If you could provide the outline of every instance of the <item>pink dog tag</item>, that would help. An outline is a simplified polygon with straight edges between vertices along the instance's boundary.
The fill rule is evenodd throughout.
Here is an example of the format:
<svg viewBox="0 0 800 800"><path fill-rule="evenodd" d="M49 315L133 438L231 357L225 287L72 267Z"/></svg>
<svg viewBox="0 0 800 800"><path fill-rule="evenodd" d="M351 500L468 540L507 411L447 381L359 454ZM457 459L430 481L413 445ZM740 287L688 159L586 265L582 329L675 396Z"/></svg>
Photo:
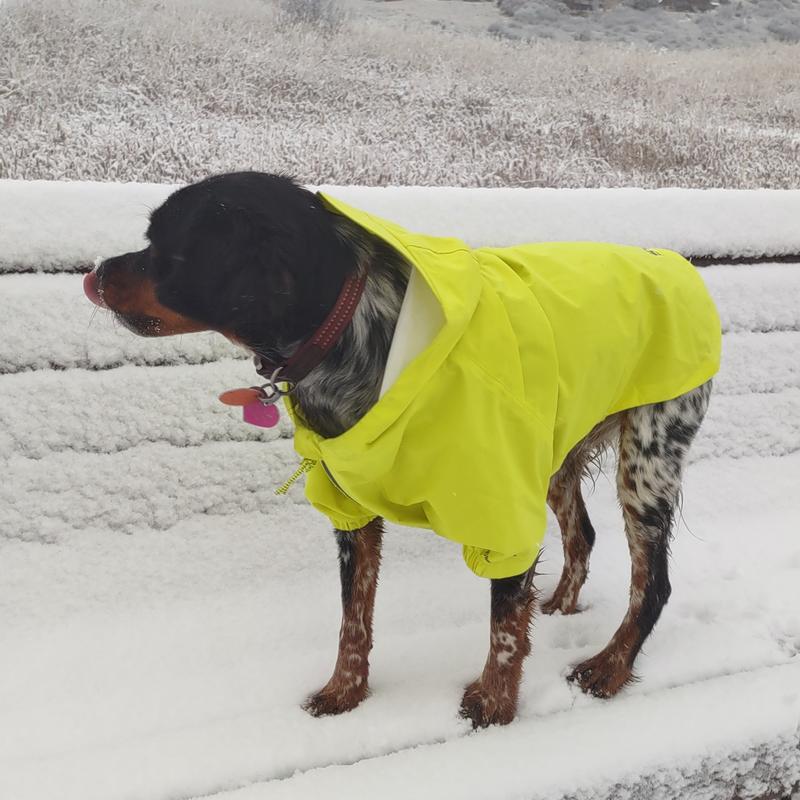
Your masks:
<svg viewBox="0 0 800 800"><path fill-rule="evenodd" d="M230 390L219 396L220 401L227 405L241 406L243 410L243 420L247 423L262 427L273 427L278 423L280 416L279 410L275 404L264 404L261 399L264 395L262 389L255 387L243 389Z"/></svg>
<svg viewBox="0 0 800 800"><path fill-rule="evenodd" d="M264 405L261 401L256 401L243 406L243 420L247 423L258 426L270 428L275 426L279 421L280 416L278 408L274 405Z"/></svg>

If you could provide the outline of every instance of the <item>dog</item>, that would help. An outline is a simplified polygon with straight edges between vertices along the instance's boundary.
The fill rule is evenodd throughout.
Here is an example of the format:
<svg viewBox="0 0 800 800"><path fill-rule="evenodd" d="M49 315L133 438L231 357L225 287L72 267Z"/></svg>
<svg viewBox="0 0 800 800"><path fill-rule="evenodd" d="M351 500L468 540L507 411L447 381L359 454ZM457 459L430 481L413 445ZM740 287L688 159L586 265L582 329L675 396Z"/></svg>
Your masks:
<svg viewBox="0 0 800 800"><path fill-rule="evenodd" d="M521 269L506 251L473 251L455 240L422 239L300 187L288 177L251 172L215 176L178 190L151 214L145 249L106 259L83 279L87 296L140 336L163 336L212 330L249 351L266 382L259 397L267 404L284 395L297 428L296 448L316 446L307 483L310 500L333 519L339 559L343 613L338 656L331 680L305 702L311 715L337 714L353 709L367 697L374 600L380 564L384 517L431 528L464 544L465 558L474 571L491 579L490 648L483 673L464 690L460 712L475 728L508 723L515 717L524 660L530 650L530 630L537 599L534 587L538 542L518 544L544 531L545 499L557 518L563 539L564 567L554 595L540 606L543 613L575 614L596 536L581 494L581 482L604 449L613 445L618 453L617 485L632 562L629 609L605 649L572 669L567 679L592 696L610 698L634 678L633 663L670 597L667 557L687 450L705 417L719 356L719 321L701 284L667 250L641 253L655 276L678 274L693 285L674 302L659 285L652 291L657 315L682 313L665 347L703 316L703 353L693 345L679 352L687 376L649 393L640 387L670 371L669 356L631 360L637 370L651 370L628 399L571 426L564 400L572 380L575 408L582 408L611 369L603 334L579 332L584 319L608 320L609 328L639 319L643 299L618 310L613 286L602 299L591 287L579 289L596 302L558 304L558 314L571 314L552 344L545 335L508 348L507 318L521 302L523 322L562 301L542 299L571 270L571 260L591 258L594 249L560 245L567 258L558 268L534 246L524 251L549 264L549 282L529 297L519 280ZM372 466L358 469L343 480L318 453L353 439L363 426L376 430L376 415L395 387L421 373L425 353L433 353L456 322L462 329L449 345L450 361L434 364L413 391L426 392L436 381L451 380L443 396L451 411L396 412L407 433L425 415L432 436L410 434L391 454L392 464L405 463L400 494L384 480L380 489L383 505L368 500ZM416 272L426 272L425 280L449 282L427 338L396 364L396 342L417 329L402 313L411 293L428 291L419 304L437 305ZM468 447L449 429L450 417L468 417L472 407L496 422L474 425L479 444ZM624 271L618 250L607 250L605 270L580 268L577 284ZM553 368L558 339L571 336L570 352L587 353L584 366L570 372L565 357ZM646 349L655 335L649 329L625 336ZM364 457L379 465L382 445L365 445ZM541 398L529 421L525 391ZM473 518L481 524L462 536L449 515L468 528ZM452 481L440 480L439 464L452 465ZM491 340L491 358L476 353ZM474 483L484 460L493 465ZM553 328L543 315L537 332ZM494 549L493 535L510 541ZM515 487L513 496L503 495L506 483ZM483 323L478 334L464 333ZM546 446L536 444L540 430Z"/></svg>

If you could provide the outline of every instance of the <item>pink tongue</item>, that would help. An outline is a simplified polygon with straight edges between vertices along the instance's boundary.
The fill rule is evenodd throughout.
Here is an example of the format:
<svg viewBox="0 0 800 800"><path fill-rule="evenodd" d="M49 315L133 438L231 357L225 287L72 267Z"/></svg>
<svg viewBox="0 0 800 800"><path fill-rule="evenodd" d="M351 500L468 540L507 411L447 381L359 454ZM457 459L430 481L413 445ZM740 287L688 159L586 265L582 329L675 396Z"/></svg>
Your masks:
<svg viewBox="0 0 800 800"><path fill-rule="evenodd" d="M97 276L95 272L90 272L84 276L83 283L83 289L88 299L96 305L105 308L107 307L99 293L97 285Z"/></svg>

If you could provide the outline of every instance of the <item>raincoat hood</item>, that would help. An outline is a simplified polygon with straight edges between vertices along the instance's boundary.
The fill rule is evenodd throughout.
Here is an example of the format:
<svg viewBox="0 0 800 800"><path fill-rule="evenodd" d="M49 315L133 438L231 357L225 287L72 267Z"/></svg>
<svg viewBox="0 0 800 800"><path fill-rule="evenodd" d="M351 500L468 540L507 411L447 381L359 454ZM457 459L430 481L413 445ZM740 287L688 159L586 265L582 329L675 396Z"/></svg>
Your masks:
<svg viewBox="0 0 800 800"><path fill-rule="evenodd" d="M605 417L624 409L674 398L704 383L719 369L721 337L719 318L703 282L692 265L672 251L589 243L552 243L503 248L471 249L460 240L418 235L324 195L327 208L352 220L399 251L414 269L410 285L421 280L439 315L428 343L407 363L364 417L341 436L326 439L305 427L288 398L287 407L295 423L295 450L311 464L305 489L308 500L340 530L356 530L378 515L399 524L430 529L462 545L465 562L479 576L501 579L527 571L537 556L546 527L546 499L549 482L571 448Z"/></svg>

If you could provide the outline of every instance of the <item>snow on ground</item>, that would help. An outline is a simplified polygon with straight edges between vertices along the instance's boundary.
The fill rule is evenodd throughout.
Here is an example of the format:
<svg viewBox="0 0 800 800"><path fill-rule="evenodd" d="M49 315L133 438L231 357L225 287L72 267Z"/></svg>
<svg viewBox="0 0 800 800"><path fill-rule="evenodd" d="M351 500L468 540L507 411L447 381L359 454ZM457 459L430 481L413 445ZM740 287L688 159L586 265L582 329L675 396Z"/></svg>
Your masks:
<svg viewBox="0 0 800 800"><path fill-rule="evenodd" d="M430 533L390 527L377 606L371 697L356 711L338 719L311 719L299 707L305 695L324 683L334 662L339 617L335 548L325 521L305 504L300 486L281 499L272 493L297 464L285 423L273 432L247 428L215 400L217 392L252 381L250 363L209 335L145 341L112 324L81 298L78 275L0 275L0 647L0 796L5 800L152 800L216 796L229 800L281 797L640 798L782 797L800 780L800 507L800 265L710 267L701 271L719 305L724 327L724 360L708 419L693 450L681 522L673 548L673 598L637 665L642 680L608 703L582 696L563 681L569 666L602 648L624 614L629 567L609 462L587 503L599 536L580 615L537 619L517 723L473 735L456 714L461 689L482 667L488 636L488 585L465 570L457 548ZM64 218L50 188L40 184L42 217L31 240L3 240L33 268L68 267L101 254L116 240L67 239L58 260L58 232L81 227L78 205ZM479 192L461 197L451 231L475 226L482 236L515 235L511 198L496 193L497 213ZM710 229L754 253L762 241L795 246L779 226L762 219L764 195L738 195L749 236L712 221ZM521 192L520 201L538 203L536 230L561 230L572 201L577 226L591 216L577 193L551 193L555 210ZM624 223L646 240L664 232L658 201L687 208L692 200L658 192L641 195L650 211ZM546 597L560 572L560 545L551 519L539 586ZM380 213L396 218L421 213L404 191L382 190ZM416 193L434 224L446 226L445 213L432 214L439 189ZM595 207L592 232L619 230L620 221ZM698 224L689 233L704 247L715 245ZM10 207L9 183L0 183L0 208ZM156 189L124 187L119 196L133 197ZM791 214L774 195L771 215ZM139 234L121 213L123 236ZM97 210L91 225L112 232ZM350 189L350 200L374 195L369 190ZM627 201L608 192L608 210Z"/></svg>
<svg viewBox="0 0 800 800"><path fill-rule="evenodd" d="M416 230L444 236L459 236L472 246L501 246L533 241L590 240L672 248L686 255L736 256L774 256L800 253L800 190L574 189L465 189L461 188L324 186L320 188L352 204ZM0 180L0 271L31 270L54 271L93 264L98 256L140 249L143 245L148 213L179 187L174 185Z"/></svg>
<svg viewBox="0 0 800 800"><path fill-rule="evenodd" d="M391 528L377 610L372 696L359 710L339 719L313 720L298 708L306 693L321 686L333 664L338 623L337 580L333 545L323 523L305 506L253 514L232 513L219 521L195 516L162 533L142 529L133 536L116 536L100 523L47 546L10 541L3 549L4 660L0 666L0 786L2 797L91 799L192 797L259 781L246 797L407 796L411 785L417 797L549 797L636 779L663 766L691 773L693 763L771 743L771 776L800 780L800 753L791 761L800 709L800 622L795 598L800 570L794 489L800 477L797 454L783 459L706 460L689 471L683 527L674 545L674 597L638 666L642 681L608 704L578 695L563 680L569 665L602 647L625 611L626 555L610 482L601 479L589 507L601 535L580 616L538 619L523 691L519 724L471 738L455 714L461 686L478 672L486 655L488 587L465 570L455 549L428 534ZM557 578L559 545L551 529L541 588L551 592ZM324 767L374 759L351 769ZM765 486L754 503L754 477ZM402 756L378 758L401 749Z"/></svg>

